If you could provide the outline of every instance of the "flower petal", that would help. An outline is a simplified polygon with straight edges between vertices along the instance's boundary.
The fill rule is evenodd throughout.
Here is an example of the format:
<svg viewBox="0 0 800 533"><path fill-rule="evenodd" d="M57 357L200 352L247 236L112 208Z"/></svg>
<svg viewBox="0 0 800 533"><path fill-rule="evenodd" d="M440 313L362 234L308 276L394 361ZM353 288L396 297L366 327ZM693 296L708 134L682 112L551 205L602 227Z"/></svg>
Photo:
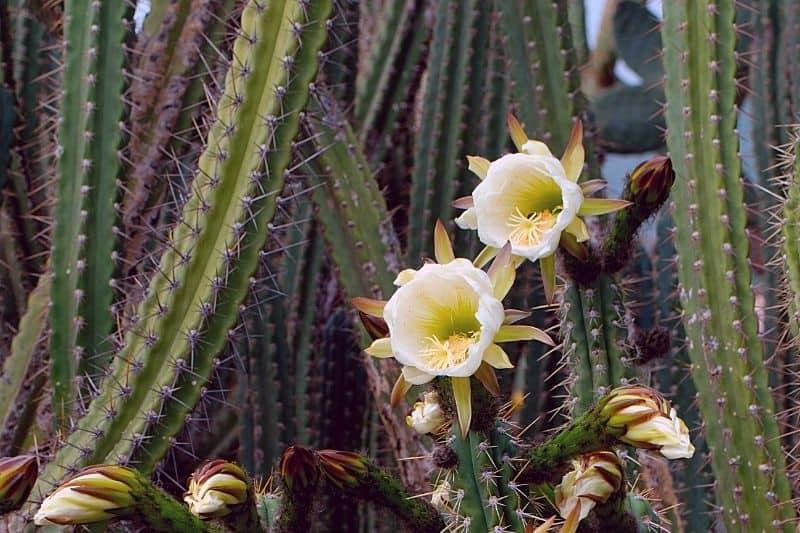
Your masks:
<svg viewBox="0 0 800 533"><path fill-rule="evenodd" d="M395 407L399 404L406 394L410 389L412 385L406 381L402 372L396 381L391 392L390 401L391 407Z"/></svg>
<svg viewBox="0 0 800 533"><path fill-rule="evenodd" d="M597 215L606 214L620 210L630 205L632 203L625 200L617 199L593 198L585 198L578 212L578 216Z"/></svg>
<svg viewBox="0 0 800 533"><path fill-rule="evenodd" d="M588 251L585 245L579 243L575 236L567 232L561 234L560 246L573 256L582 261L587 261L588 257Z"/></svg>
<svg viewBox="0 0 800 533"><path fill-rule="evenodd" d="M356 297L351 299L351 304L360 311L369 315L377 317L383 317L383 311L387 302L385 301L362 297Z"/></svg>
<svg viewBox="0 0 800 533"><path fill-rule="evenodd" d="M528 140L528 138L518 120L513 114L509 113L507 116L507 124L509 132L513 142L518 150L521 151L523 146Z"/></svg>
<svg viewBox="0 0 800 533"><path fill-rule="evenodd" d="M468 209L474 206L474 201L471 195L470 196L466 196L458 198L451 203L452 206L459 209Z"/></svg>
<svg viewBox="0 0 800 533"><path fill-rule="evenodd" d="M474 266L478 268L482 268L484 266L493 258L499 253L500 249L488 246L486 246L473 261Z"/></svg>
<svg viewBox="0 0 800 533"><path fill-rule="evenodd" d="M512 324L518 321L528 317L532 314L528 311L519 310L515 309L505 309L505 315L504 324Z"/></svg>
<svg viewBox="0 0 800 533"><path fill-rule="evenodd" d="M565 231L575 236L577 242L582 242L587 241L590 237L587 227L584 221L579 217L575 217L571 223L566 227Z"/></svg>
<svg viewBox="0 0 800 533"><path fill-rule="evenodd" d="M516 270L512 260L510 243L506 243L491 265L487 273L492 283L494 295L498 300L502 300L507 294L511 288L515 280Z"/></svg>
<svg viewBox="0 0 800 533"><path fill-rule="evenodd" d="M577 120L574 125L571 134L567 147L561 159L562 164L565 170L567 179L576 183L583 169L584 159L585 156L582 144L583 136L583 128L581 120Z"/></svg>
<svg viewBox="0 0 800 533"><path fill-rule="evenodd" d="M470 207L458 217L455 220L456 225L461 229L473 230L478 228L477 214L474 207Z"/></svg>
<svg viewBox="0 0 800 533"><path fill-rule="evenodd" d="M421 385L430 382L435 376L431 375L416 368L411 366L405 365L402 369L402 374L405 380L409 383L413 385Z"/></svg>
<svg viewBox="0 0 800 533"><path fill-rule="evenodd" d="M439 264L445 264L449 263L455 259L455 257L449 236L441 220L437 220L435 225L434 234L434 251L436 259Z"/></svg>
<svg viewBox="0 0 800 533"><path fill-rule="evenodd" d="M471 402L471 398L470 377L452 377L451 380L453 391L453 398L456 406L462 438L466 438L471 422L472 415Z"/></svg>
<svg viewBox="0 0 800 533"><path fill-rule="evenodd" d="M413 279L417 272L416 270L412 269L404 269L399 273L394 281L394 285L398 286L402 286L408 283Z"/></svg>
<svg viewBox="0 0 800 533"><path fill-rule="evenodd" d="M543 257L539 260L546 301L548 304L553 303L554 299L556 282L555 259L554 255L548 255L550 256Z"/></svg>
<svg viewBox="0 0 800 533"><path fill-rule="evenodd" d="M394 356L391 345L391 340L387 337L385 338L377 339L368 347L364 351L372 357L381 358L389 358Z"/></svg>
<svg viewBox="0 0 800 533"><path fill-rule="evenodd" d="M585 196L590 196L595 193L605 188L608 184L607 180L599 179L594 179L592 180L588 180L581 183L580 186Z"/></svg>
<svg viewBox="0 0 800 533"><path fill-rule="evenodd" d="M485 360L474 375L489 392L495 396L499 396L501 392L498 380L493 368Z"/></svg>
<svg viewBox="0 0 800 533"><path fill-rule="evenodd" d="M535 340L555 347L555 343L549 335L540 329L532 326L524 325L502 325L494 339L494 342L507 342L531 340Z"/></svg>
<svg viewBox="0 0 800 533"><path fill-rule="evenodd" d="M468 164L468 169L478 176L482 181L486 177L490 165L490 161L482 157L476 156L467 156Z"/></svg>
<svg viewBox="0 0 800 533"><path fill-rule="evenodd" d="M505 351L501 347L496 344L491 344L484 354L484 362L495 368L502 369L506 369L514 367Z"/></svg>

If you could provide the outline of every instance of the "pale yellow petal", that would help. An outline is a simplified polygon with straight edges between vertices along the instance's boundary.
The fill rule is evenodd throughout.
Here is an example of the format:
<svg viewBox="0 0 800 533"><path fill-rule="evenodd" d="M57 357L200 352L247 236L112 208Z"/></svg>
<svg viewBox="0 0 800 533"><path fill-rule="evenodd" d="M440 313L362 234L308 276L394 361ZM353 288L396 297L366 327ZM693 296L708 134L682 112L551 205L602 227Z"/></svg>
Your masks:
<svg viewBox="0 0 800 533"><path fill-rule="evenodd" d="M587 241L590 237L587 227L584 221L579 217L575 217L570 224L566 227L565 231L575 236L575 237L578 242L582 242Z"/></svg>
<svg viewBox="0 0 800 533"><path fill-rule="evenodd" d="M383 317L383 311L387 302L385 301L362 297L356 297L351 299L351 304L357 309L365 314L377 317Z"/></svg>
<svg viewBox="0 0 800 533"><path fill-rule="evenodd" d="M523 146L529 140L518 120L513 114L509 113L507 116L507 122L509 133L513 142L518 150L521 151Z"/></svg>
<svg viewBox="0 0 800 533"><path fill-rule="evenodd" d="M524 153L528 155L535 155L547 157L554 157L546 144L540 141L533 140L529 140L520 148L520 152Z"/></svg>
<svg viewBox="0 0 800 533"><path fill-rule="evenodd" d="M390 399L390 405L395 408L402 400L410 389L412 385L406 381L402 372L396 381L391 392Z"/></svg>
<svg viewBox="0 0 800 533"><path fill-rule="evenodd" d="M471 422L472 415L471 402L471 390L469 377L452 377L451 380L453 391L453 397L456 407L462 438L466 438Z"/></svg>
<svg viewBox="0 0 800 533"><path fill-rule="evenodd" d="M468 162L468 169L478 176L481 180L485 179L489 169L490 161L482 157L476 156L467 156Z"/></svg>
<svg viewBox="0 0 800 533"><path fill-rule="evenodd" d="M386 338L377 339L368 347L364 351L371 356L378 358L388 358L393 357L394 354L392 350L390 338L386 337Z"/></svg>
<svg viewBox="0 0 800 533"><path fill-rule="evenodd" d="M488 364L495 368L504 369L513 368L513 365L505 351L501 347L496 344L491 344L484 354L484 361Z"/></svg>
<svg viewBox="0 0 800 533"><path fill-rule="evenodd" d="M548 334L536 327L525 325L502 325L494 339L494 342L508 342L534 340L553 346L556 344Z"/></svg>
<svg viewBox="0 0 800 533"><path fill-rule="evenodd" d="M585 181L580 184L581 189L583 192L584 196L589 196L605 188L608 184L606 180L600 179L594 179Z"/></svg>
<svg viewBox="0 0 800 533"><path fill-rule="evenodd" d="M549 256L543 257L539 260L545 295L547 303L553 303L555 294L556 277L555 264L555 258L553 254Z"/></svg>
<svg viewBox="0 0 800 533"><path fill-rule="evenodd" d="M578 216L597 215L606 214L620 210L630 205L629 201L618 199L592 198L585 198L578 212Z"/></svg>
<svg viewBox="0 0 800 533"><path fill-rule="evenodd" d="M500 249L492 247L486 246L473 261L473 263L477 268L481 268L484 266L493 258L498 254Z"/></svg>
<svg viewBox="0 0 800 533"><path fill-rule="evenodd" d="M531 315L531 312L522 310L514 309L505 309L505 315L504 324L512 324L518 321L528 317Z"/></svg>
<svg viewBox="0 0 800 533"><path fill-rule="evenodd" d="M501 392L498 380L493 368L485 361L481 363L481 364L478 370L474 375L489 392L495 396L499 396Z"/></svg>
<svg viewBox="0 0 800 533"><path fill-rule="evenodd" d="M394 285L398 286L402 286L406 284L411 281L414 277L416 275L417 271L413 269L406 269L399 272L399 273L394 281Z"/></svg>
<svg viewBox="0 0 800 533"><path fill-rule="evenodd" d="M567 147L561 160L567 178L575 184L583 170L584 158L585 156L582 144L583 136L583 130L582 123L579 119L574 126Z"/></svg>
<svg viewBox="0 0 800 533"><path fill-rule="evenodd" d="M516 272L511 253L511 247L510 242L506 244L497 256L487 272L494 288L494 295L498 300L502 300L507 294L514 283Z"/></svg>
<svg viewBox="0 0 800 533"><path fill-rule="evenodd" d="M413 385L421 385L429 382L436 377L420 370L415 367L409 366L403 366L402 371L403 376L406 381Z"/></svg>
<svg viewBox="0 0 800 533"><path fill-rule="evenodd" d="M439 264L445 264L449 263L455 259L455 257L450 239L446 229L441 221L437 220L434 231L434 251L436 259Z"/></svg>

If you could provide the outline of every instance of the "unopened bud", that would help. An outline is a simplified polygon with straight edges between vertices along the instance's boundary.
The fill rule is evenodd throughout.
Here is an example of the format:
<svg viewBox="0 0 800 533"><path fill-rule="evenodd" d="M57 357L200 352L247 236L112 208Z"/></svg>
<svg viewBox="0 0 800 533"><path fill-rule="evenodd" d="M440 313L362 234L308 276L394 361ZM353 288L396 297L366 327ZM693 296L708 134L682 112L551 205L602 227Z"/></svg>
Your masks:
<svg viewBox="0 0 800 533"><path fill-rule="evenodd" d="M238 465L222 460L213 460L204 465L190 476L188 490L184 495L184 499L192 513L202 519L218 518L229 514L235 511L237 507L245 503L248 498L248 479L246 474Z"/></svg>
<svg viewBox="0 0 800 533"><path fill-rule="evenodd" d="M23 455L21 456L0 458L0 514L19 508L27 498L36 480L38 471L36 457L32 455Z"/></svg>

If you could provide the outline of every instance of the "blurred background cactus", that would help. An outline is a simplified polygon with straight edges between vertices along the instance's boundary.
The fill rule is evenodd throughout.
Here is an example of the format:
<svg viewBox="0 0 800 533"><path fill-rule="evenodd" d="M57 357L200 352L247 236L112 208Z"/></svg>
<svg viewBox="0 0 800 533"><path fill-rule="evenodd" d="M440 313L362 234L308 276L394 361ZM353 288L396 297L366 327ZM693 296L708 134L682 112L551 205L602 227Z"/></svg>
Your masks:
<svg viewBox="0 0 800 533"><path fill-rule="evenodd" d="M800 6L789 0L628 1L522 0L139 0L0 0L0 531L32 531L35 524L121 531L488 531L795 531L798 511L798 351L800 291L798 119ZM477 232L459 230L453 219L469 206L483 164L525 148L509 112L556 156L573 153L572 128L582 122L585 161L578 184L585 195L631 202L615 214L587 217L588 240L563 237L555 259L521 263L504 303L507 340L531 339L520 320L547 332L557 345L527 340L503 345L513 368L493 370L484 364L475 376L411 386L392 357L372 358L362 349L390 334L381 310L350 304L391 298L398 273L450 255L437 231L449 232L455 256L490 264ZM497 294L509 267L502 252L489 272ZM465 393L472 413L468 431L461 430ZM558 275L554 302L547 304L553 267ZM653 427L668 440L642 436Z"/></svg>

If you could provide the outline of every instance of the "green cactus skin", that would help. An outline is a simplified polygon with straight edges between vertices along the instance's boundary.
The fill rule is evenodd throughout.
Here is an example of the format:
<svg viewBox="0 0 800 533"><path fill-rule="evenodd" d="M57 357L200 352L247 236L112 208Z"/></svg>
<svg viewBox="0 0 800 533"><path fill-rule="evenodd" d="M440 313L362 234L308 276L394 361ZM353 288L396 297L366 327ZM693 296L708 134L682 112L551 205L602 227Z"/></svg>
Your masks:
<svg viewBox="0 0 800 533"><path fill-rule="evenodd" d="M15 401L23 385L23 381L34 358L38 344L46 326L51 280L50 275L42 275L38 284L29 297L26 311L20 321L17 333L12 341L10 353L4 361L0 375L0 428L0 432L6 429L9 418L15 411ZM0 453L4 453L4 446L0 446Z"/></svg>
<svg viewBox="0 0 800 533"><path fill-rule="evenodd" d="M731 529L772 530L777 522L788 532L795 513L787 503L791 498L772 400L768 386L750 282L752 273L747 262L748 248L735 128L736 116L734 1L719 1L712 11L697 3L678 1L664 4L664 31L668 141L677 177L672 196L680 216L676 217L680 288L690 356L717 487L716 492L723 522Z"/></svg>
<svg viewBox="0 0 800 533"><path fill-rule="evenodd" d="M789 321L790 345L794 345L800 337L800 248L800 193L800 158L798 158L798 148L800 141L795 141L787 151L783 180L785 188L783 210L783 218L780 223L782 238L782 255L785 273L784 286L785 304L787 309L785 313Z"/></svg>
<svg viewBox="0 0 800 533"><path fill-rule="evenodd" d="M469 110L465 109L467 102L467 74L472 51L473 24L476 16L476 0L466 0L458 3L440 2L437 6L430 58L424 87L420 129L414 151L414 166L410 196L408 242L406 256L408 264L417 264L423 257L432 255L432 232L436 220L450 221L453 210L451 204L458 190L457 178L464 163L460 145Z"/></svg>
<svg viewBox="0 0 800 533"><path fill-rule="evenodd" d="M63 75L64 93L61 105L61 123L59 131L59 174L53 236L52 265L54 275L51 291L50 325L52 329L50 345L51 379L54 388L53 403L56 428L64 428L72 407L72 388L77 369L75 348L78 326L78 280L82 270L78 263L84 243L81 237L85 222L84 209L89 182L87 174L91 163L89 149L90 118L95 104L90 100L92 79L96 77L96 37L92 27L98 28L99 4L90 0L71 0L65 4L65 23L64 33L66 45Z"/></svg>
<svg viewBox="0 0 800 533"><path fill-rule="evenodd" d="M289 146L298 128L298 111L306 102L308 84L316 70L317 53L325 37L325 19L331 8L330 1L297 2L288 0L271 2L251 1L242 12L242 31L234 46L234 61L218 111L218 118L209 135L208 147L200 158L198 175L181 220L171 235L172 247L163 255L159 271L138 311L140 321L129 334L104 388L64 446L45 470L33 495L43 492L42 482L59 478L66 469L103 459L128 460L144 471L150 469L170 444L170 438L181 426L187 412L193 406L234 321L265 238L290 155ZM272 64L259 68L247 58L272 57ZM281 61L288 56L295 61Z"/></svg>
<svg viewBox="0 0 800 533"><path fill-rule="evenodd" d="M489 531L500 524L498 515L486 506L490 496L497 497L496 491L497 487L483 479L484 472L490 472L492 468L489 455L479 450L478 446L484 439L484 435L474 431L470 431L466 438L461 438L459 429L455 429L451 437L451 445L458 457L458 473L454 489L464 490L459 512L462 515L459 520L465 531L476 533Z"/></svg>
<svg viewBox="0 0 800 533"><path fill-rule="evenodd" d="M76 344L83 353L78 366L78 376L88 371L93 376L106 367L112 349L107 339L114 325L113 316L109 309L113 296L110 281L115 266L111 258L115 240L114 229L116 218L114 207L117 179L121 167L118 156L121 134L119 123L123 110L121 95L123 88L123 40L128 36L124 21L129 9L124 2L101 2L98 15L97 54L93 91L91 98L95 108L90 118L92 135L89 151L92 167L88 170L87 183L90 189L85 197L87 216L85 223L85 266L77 287L83 292L78 311L83 323L78 332Z"/></svg>

